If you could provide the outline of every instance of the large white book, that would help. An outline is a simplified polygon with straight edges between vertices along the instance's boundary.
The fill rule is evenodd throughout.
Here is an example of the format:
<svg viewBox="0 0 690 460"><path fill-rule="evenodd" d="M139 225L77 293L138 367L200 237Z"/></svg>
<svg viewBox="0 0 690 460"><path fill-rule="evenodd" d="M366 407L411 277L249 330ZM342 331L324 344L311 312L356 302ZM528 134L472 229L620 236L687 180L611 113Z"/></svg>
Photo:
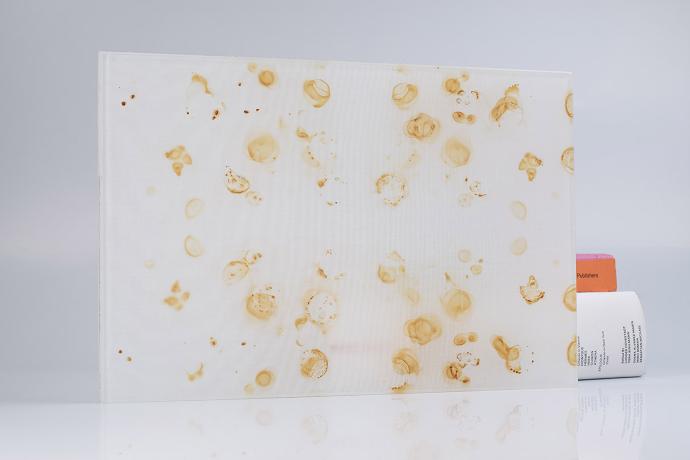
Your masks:
<svg viewBox="0 0 690 460"><path fill-rule="evenodd" d="M572 90L568 73L268 59L104 53L100 54L101 296L100 309L102 397L105 401L199 399L575 386L577 362L571 356L576 337L573 187Z"/></svg>

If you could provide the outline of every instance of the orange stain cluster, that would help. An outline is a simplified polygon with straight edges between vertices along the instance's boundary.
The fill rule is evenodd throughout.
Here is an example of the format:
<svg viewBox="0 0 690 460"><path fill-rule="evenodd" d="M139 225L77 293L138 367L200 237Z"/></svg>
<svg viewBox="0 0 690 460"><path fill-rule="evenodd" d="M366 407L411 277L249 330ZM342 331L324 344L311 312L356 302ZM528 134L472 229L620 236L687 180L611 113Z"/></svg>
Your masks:
<svg viewBox="0 0 690 460"><path fill-rule="evenodd" d="M185 145L179 145L164 153L165 158L166 158L171 162L172 170L177 176L181 175L184 167L192 164L192 158L186 149Z"/></svg>
<svg viewBox="0 0 690 460"><path fill-rule="evenodd" d="M520 106L518 98L519 92L519 86L516 84L510 86L504 91L504 95L495 104L491 111L491 117L494 121L499 122L506 112L519 110Z"/></svg>
<svg viewBox="0 0 690 460"><path fill-rule="evenodd" d="M518 171L525 171L527 175L529 182L534 181L537 173L537 168L542 167L542 160L531 152L527 152L520 161L518 165Z"/></svg>
<svg viewBox="0 0 690 460"><path fill-rule="evenodd" d="M516 374L522 373L522 368L519 362L520 356L520 348L517 346L509 346L503 337L497 336L492 339L492 345L500 358L504 360L506 369Z"/></svg>
<svg viewBox="0 0 690 460"><path fill-rule="evenodd" d="M175 281L172 285L170 289L171 294L163 300L166 305L177 311L181 310L189 299L190 297L190 291L182 291L179 281Z"/></svg>
<svg viewBox="0 0 690 460"><path fill-rule="evenodd" d="M521 285L519 289L520 294L524 301L528 304L533 304L544 298L545 292L539 289L539 286L535 276L531 275L530 276L526 285Z"/></svg>
<svg viewBox="0 0 690 460"><path fill-rule="evenodd" d="M253 253L247 252L239 259L232 260L225 265L223 272L223 279L226 284L233 284L245 278L250 270L250 266L253 265L262 258L262 254L257 252Z"/></svg>

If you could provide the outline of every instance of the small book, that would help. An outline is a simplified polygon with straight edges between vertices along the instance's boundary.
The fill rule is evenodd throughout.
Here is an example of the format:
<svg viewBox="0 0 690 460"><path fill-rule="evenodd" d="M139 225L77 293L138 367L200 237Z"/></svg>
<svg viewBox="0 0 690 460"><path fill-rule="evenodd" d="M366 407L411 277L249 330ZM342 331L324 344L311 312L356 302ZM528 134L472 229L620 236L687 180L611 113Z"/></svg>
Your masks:
<svg viewBox="0 0 690 460"><path fill-rule="evenodd" d="M607 254L577 254L576 259L577 282L576 285L577 292L613 292L617 290L615 258L611 255Z"/></svg>

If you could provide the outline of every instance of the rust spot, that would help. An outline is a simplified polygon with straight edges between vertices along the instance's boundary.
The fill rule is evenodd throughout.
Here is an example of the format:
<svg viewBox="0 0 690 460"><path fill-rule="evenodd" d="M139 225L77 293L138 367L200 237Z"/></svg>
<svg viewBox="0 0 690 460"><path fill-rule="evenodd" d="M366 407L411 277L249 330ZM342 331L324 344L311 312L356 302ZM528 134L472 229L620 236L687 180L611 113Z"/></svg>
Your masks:
<svg viewBox="0 0 690 460"><path fill-rule="evenodd" d="M576 286L577 285L573 284L568 287L564 293L563 298L563 303L566 309L570 311L575 312L577 308L576 291Z"/></svg>
<svg viewBox="0 0 690 460"><path fill-rule="evenodd" d="M561 159L561 164L565 171L570 174L574 174L574 147L568 147L562 152Z"/></svg>
<svg viewBox="0 0 690 460"><path fill-rule="evenodd" d="M328 360L325 354L318 349L311 349L303 353L300 368L301 374L305 377L313 379L320 379L325 375L328 369Z"/></svg>
<svg viewBox="0 0 690 460"><path fill-rule="evenodd" d="M491 110L491 118L498 123L506 112L511 111L519 110L520 106L518 98L519 92L519 86L515 84L507 88L504 92L504 96L499 99Z"/></svg>
<svg viewBox="0 0 690 460"><path fill-rule="evenodd" d="M525 171L530 182L534 180L536 176L537 172L537 168L542 167L542 160L535 155L530 152L527 152L520 161L518 165L518 171Z"/></svg>
<svg viewBox="0 0 690 460"><path fill-rule="evenodd" d="M189 382L193 382L203 377L204 373L204 366L203 362L199 365L198 369L190 373L188 372L187 374L187 378Z"/></svg>
<svg viewBox="0 0 690 460"><path fill-rule="evenodd" d="M572 92L568 92L565 98L564 105L565 111L568 117L571 119L573 118L573 94Z"/></svg>
<svg viewBox="0 0 690 460"><path fill-rule="evenodd" d="M209 85L207 79L203 76L199 74L195 73L192 77L192 83L199 84L202 88L203 92L208 95L213 95L213 92L209 89Z"/></svg>
<svg viewBox="0 0 690 460"><path fill-rule="evenodd" d="M419 362L413 350L404 347L394 354L392 361L393 367L396 373L403 375L410 374L418 374L420 370Z"/></svg>
<svg viewBox="0 0 690 460"><path fill-rule="evenodd" d="M437 120L424 113L419 113L408 121L405 126L405 134L409 137L419 140L426 140L431 138L440 130L440 125Z"/></svg>
<svg viewBox="0 0 690 460"><path fill-rule="evenodd" d="M404 332L413 342L423 346L441 335L441 326L439 321L434 317L430 315L423 315L407 321L404 326Z"/></svg>
<svg viewBox="0 0 690 460"><path fill-rule="evenodd" d="M534 275L530 275L527 285L522 285L519 290L522 297L524 301L528 304L533 304L544 298L545 292L539 289L539 285Z"/></svg>
<svg viewBox="0 0 690 460"><path fill-rule="evenodd" d="M253 292L247 298L245 304L246 311L252 316L261 320L268 320L275 312L277 308L277 303L275 295L274 295L269 292Z"/></svg>
<svg viewBox="0 0 690 460"><path fill-rule="evenodd" d="M267 387L271 385L274 380L274 374L269 370L265 369L260 371L256 374L255 381L256 384L261 387Z"/></svg>
<svg viewBox="0 0 690 460"><path fill-rule="evenodd" d="M576 337L573 337L567 348L567 359L569 364L573 366L577 366L577 341Z"/></svg>
<svg viewBox="0 0 690 460"><path fill-rule="evenodd" d="M384 203L393 207L397 206L403 198L407 197L407 181L400 176L393 174L383 174L376 180L376 190L378 194L382 195Z"/></svg>
<svg viewBox="0 0 690 460"><path fill-rule="evenodd" d="M317 108L321 108L329 101L331 94L330 86L324 80L318 79L313 80L308 80L304 82L303 87L304 95L313 107Z"/></svg>
<svg viewBox="0 0 690 460"><path fill-rule="evenodd" d="M270 87L275 83L277 79L276 74L272 71L267 69L263 69L258 75L258 79L261 84L266 87Z"/></svg>
<svg viewBox="0 0 690 460"><path fill-rule="evenodd" d="M279 147L277 141L269 134L263 134L253 139L248 143L247 148L249 158L258 163L269 163L275 161L279 154Z"/></svg>
<svg viewBox="0 0 690 460"><path fill-rule="evenodd" d="M416 85L408 83L400 83L393 87L391 99L401 109L406 107L412 103L417 97L418 93L418 89Z"/></svg>

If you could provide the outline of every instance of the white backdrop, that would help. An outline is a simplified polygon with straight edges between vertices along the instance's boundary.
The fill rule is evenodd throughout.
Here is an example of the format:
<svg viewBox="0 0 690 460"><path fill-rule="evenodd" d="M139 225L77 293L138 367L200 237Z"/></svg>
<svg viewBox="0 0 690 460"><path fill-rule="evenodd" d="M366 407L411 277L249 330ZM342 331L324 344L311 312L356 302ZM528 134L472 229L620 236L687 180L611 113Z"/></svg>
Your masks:
<svg viewBox="0 0 690 460"><path fill-rule="evenodd" d="M326 59L557 70L574 71L575 114L577 242L579 251L609 251L618 256L621 289L637 290L648 312L650 373L676 373L688 370L688 361L676 361L673 345L686 331L690 313L685 287L690 271L690 145L688 141L690 94L687 89L690 72L690 4L684 1L634 2L516 2L348 1L177 2L119 2L72 1L68 2L4 1L0 4L0 86L3 90L0 106L0 192L0 366L0 399L97 399L97 298L98 196L96 122L97 50Z"/></svg>

